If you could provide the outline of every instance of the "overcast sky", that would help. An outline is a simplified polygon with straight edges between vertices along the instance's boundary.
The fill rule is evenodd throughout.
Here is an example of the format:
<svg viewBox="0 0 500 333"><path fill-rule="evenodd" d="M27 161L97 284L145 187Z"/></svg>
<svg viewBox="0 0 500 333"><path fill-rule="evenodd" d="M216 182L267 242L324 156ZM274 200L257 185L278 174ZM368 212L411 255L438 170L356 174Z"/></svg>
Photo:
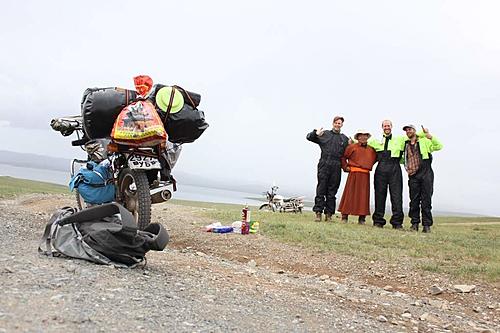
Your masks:
<svg viewBox="0 0 500 333"><path fill-rule="evenodd" d="M359 128L364 128L381 137L380 122L391 118L399 135L404 124L424 125L444 143L444 150L435 153L433 166L435 174L434 209L500 215L498 193L500 160L496 127L499 122L500 96L500 3L496 1L402 1L140 1L47 1L3 2L0 17L0 149L71 158L77 152L66 139L50 129L49 122L52 117L79 113L80 99L85 88L115 86L133 88L133 75L148 74L157 82L180 85L203 95L201 105L211 126L197 142L186 145L176 168L206 177L270 184L275 181L284 191L310 195L314 194L319 147L305 140L306 133L317 127L330 128L333 116L339 114L345 117L344 133L351 135Z"/></svg>

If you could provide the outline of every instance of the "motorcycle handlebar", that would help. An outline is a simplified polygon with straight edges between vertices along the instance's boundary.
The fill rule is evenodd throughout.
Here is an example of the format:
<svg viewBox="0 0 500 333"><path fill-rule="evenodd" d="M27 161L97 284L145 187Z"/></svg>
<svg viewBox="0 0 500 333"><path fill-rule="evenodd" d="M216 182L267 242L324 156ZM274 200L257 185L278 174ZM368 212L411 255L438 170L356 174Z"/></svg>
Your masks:
<svg viewBox="0 0 500 333"><path fill-rule="evenodd" d="M78 140L74 140L71 142L72 146L81 146L88 142L89 140L89 139L85 137L83 138Z"/></svg>

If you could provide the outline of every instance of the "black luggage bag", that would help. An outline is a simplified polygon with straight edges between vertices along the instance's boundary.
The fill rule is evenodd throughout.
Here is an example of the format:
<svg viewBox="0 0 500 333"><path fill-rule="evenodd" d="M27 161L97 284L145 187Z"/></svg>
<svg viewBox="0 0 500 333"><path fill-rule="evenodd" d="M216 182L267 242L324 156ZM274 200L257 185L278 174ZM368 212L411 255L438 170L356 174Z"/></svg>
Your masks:
<svg viewBox="0 0 500 333"><path fill-rule="evenodd" d="M85 90L81 104L81 108L83 120L83 127L86 134L90 139L104 138L110 136L114 123L123 108L133 102L137 99L137 92L121 88L111 87L109 88L89 88Z"/></svg>

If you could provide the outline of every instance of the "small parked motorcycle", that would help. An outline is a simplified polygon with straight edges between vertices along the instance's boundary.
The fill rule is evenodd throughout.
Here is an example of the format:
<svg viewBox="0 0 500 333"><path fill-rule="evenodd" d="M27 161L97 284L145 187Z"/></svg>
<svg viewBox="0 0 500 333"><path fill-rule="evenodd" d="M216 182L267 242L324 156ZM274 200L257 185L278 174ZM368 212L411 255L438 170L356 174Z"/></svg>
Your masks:
<svg viewBox="0 0 500 333"><path fill-rule="evenodd" d="M274 212L278 211L283 213L286 212L302 213L304 205L304 197L302 196L286 198L282 196L277 194L278 186L272 186L270 191L264 192L265 195L268 202L260 206L259 210L265 210Z"/></svg>

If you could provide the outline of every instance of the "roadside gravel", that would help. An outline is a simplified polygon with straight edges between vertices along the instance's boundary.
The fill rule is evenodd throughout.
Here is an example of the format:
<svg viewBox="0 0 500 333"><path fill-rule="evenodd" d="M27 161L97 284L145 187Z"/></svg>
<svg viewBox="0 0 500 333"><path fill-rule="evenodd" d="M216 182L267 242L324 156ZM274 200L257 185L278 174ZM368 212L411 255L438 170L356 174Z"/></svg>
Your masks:
<svg viewBox="0 0 500 333"><path fill-rule="evenodd" d="M54 195L32 195L0 202L0 277L2 284L0 291L0 332L124 332L135 331L216 332L345 332L495 332L499 330L500 300L497 287L478 282L473 293L456 294L448 287L456 283L445 276L431 275L423 276L413 273L411 263L395 267L378 262L364 262L332 254L321 253L277 243L261 235L214 234L202 232L201 227L212 222L201 214L203 209L165 203L154 207L152 220L166 224L172 241L163 252L149 252L146 267L127 270L93 264L82 261L39 256L36 250L45 223L56 208L73 204L71 197ZM434 296L429 293L430 284L438 284L445 292Z"/></svg>

